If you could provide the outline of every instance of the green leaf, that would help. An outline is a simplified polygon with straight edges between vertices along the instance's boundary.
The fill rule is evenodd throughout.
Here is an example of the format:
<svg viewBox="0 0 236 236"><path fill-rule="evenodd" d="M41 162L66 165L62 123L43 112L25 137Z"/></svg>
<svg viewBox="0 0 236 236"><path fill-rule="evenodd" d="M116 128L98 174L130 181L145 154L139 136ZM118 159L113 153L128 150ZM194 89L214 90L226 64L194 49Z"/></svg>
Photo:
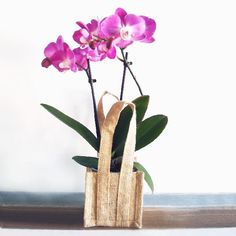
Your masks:
<svg viewBox="0 0 236 236"><path fill-rule="evenodd" d="M145 96L141 96L132 101L132 103L134 103L136 107L137 123L138 125L143 119L145 114L148 107L149 101L149 96L147 95L143 95ZM130 107L128 107L130 110L131 111Z"/></svg>
<svg viewBox="0 0 236 236"><path fill-rule="evenodd" d="M99 148L98 140L94 135L89 129L79 122L68 116L63 113L57 109L49 105L45 104L41 104L45 109L61 121L68 126L73 129L83 137L97 152Z"/></svg>
<svg viewBox="0 0 236 236"><path fill-rule="evenodd" d="M98 168L98 158L86 156L73 156L75 157L71 158L81 165L89 168L96 169Z"/></svg>
<svg viewBox="0 0 236 236"><path fill-rule="evenodd" d="M134 162L134 167L138 169L140 171L144 172L144 179L150 188L153 193L154 190L154 185L151 177L147 170L139 163L138 162Z"/></svg>
<svg viewBox="0 0 236 236"><path fill-rule="evenodd" d="M73 156L75 157L71 158L81 165L87 167L98 170L97 169L98 167L98 158L94 157L84 156ZM110 171L113 172L120 172L121 163L122 161L122 156L121 159L114 159L111 163Z"/></svg>
<svg viewBox="0 0 236 236"><path fill-rule="evenodd" d="M128 106L121 112L119 120L116 127L113 139L113 145L114 157L120 156L123 154L124 144L125 143L129 127L129 124L132 116L132 112L131 108ZM147 96L141 96L132 101L136 106L137 124L139 124L142 120L146 112L148 106L149 100L149 96L145 95Z"/></svg>
<svg viewBox="0 0 236 236"><path fill-rule="evenodd" d="M146 119L139 124L137 128L136 141L136 150L138 150L144 147L155 140L162 132L164 129L168 121L168 119L166 116L162 115L156 115Z"/></svg>
<svg viewBox="0 0 236 236"><path fill-rule="evenodd" d="M96 169L98 168L98 158L86 156L73 156L75 157L71 158L81 165L89 168ZM140 163L136 162L134 162L134 167L138 170L144 172L144 179L150 188L153 193L154 190L154 185L151 177L147 171Z"/></svg>

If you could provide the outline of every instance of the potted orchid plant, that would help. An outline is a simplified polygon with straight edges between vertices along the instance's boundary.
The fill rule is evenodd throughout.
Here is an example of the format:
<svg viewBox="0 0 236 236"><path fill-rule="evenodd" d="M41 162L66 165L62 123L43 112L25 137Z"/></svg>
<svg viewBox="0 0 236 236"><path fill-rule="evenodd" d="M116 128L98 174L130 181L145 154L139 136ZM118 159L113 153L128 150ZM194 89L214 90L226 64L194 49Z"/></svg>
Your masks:
<svg viewBox="0 0 236 236"><path fill-rule="evenodd" d="M153 35L156 29L156 24L154 20L148 17L132 14L128 14L123 8L117 8L115 13L99 21L94 19L90 23L86 24L80 21L76 22L79 28L73 33L73 38L78 45L78 47L72 50L60 35L55 42L52 42L47 45L44 51L45 57L42 62L42 66L46 68L53 66L60 72L71 70L72 72L83 71L86 73L91 92L95 126L96 130L96 135L80 122L70 117L52 106L45 104L41 104L44 108L83 137L98 153L101 137L97 111L97 105L94 84L97 81L93 79L91 67L92 62L102 61L107 58L110 59L118 59L123 65L123 71L122 75L119 99L123 101L123 95L127 71L137 86L140 96L132 101L136 107L137 124L136 133L136 151L148 145L158 137L164 129L167 123L167 117L164 115L155 115L145 119L144 116L148 107L149 99L149 95L144 95L140 86L132 70L132 63L129 59L127 49L132 44L137 42L146 43L151 43L155 41ZM113 138L112 152L111 171L119 173L121 164L125 141L126 139L132 112L128 105L121 113ZM74 156L73 158L77 163L95 170L98 168L98 158L86 156ZM154 190L153 180L147 171L139 162L134 161L134 170L143 171L145 180L152 191Z"/></svg>

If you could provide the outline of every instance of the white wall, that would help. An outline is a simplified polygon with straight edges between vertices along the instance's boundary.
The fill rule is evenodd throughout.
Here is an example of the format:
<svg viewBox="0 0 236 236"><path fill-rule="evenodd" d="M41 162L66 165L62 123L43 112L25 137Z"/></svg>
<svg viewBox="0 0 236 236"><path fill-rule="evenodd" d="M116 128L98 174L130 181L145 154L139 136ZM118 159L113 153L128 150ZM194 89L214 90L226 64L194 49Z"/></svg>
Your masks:
<svg viewBox="0 0 236 236"><path fill-rule="evenodd" d="M88 1L75 0L61 1L0 0L0 7L0 190L57 191L84 191L84 169L70 159L75 155L94 155L93 150L72 130L61 123L43 109L39 104L43 102L53 105L87 125L94 130L92 115L92 109L88 83L84 74L70 72L61 74L52 68L48 69L41 68L40 63L43 58L43 50L47 43L56 39L59 34L63 35L66 41L75 46L71 36L77 28L75 22L79 20L87 22L93 17L101 17L111 14L117 6L122 6L129 12L146 15L157 20L156 43L150 45L138 44L129 47L130 57L134 63L133 68L145 93L151 96L149 115L160 113L168 115L169 123L166 129L157 141L137 153L139 160L151 173L155 182L156 192L235 192L236 122L235 102L236 54L236 2L228 0L170 0L162 1L156 0L134 1L128 0L116 1L112 0ZM107 60L93 65L93 73L98 82L96 86L97 97L106 89L118 95L122 71L120 62ZM130 78L125 91L125 99L133 99L139 94Z"/></svg>

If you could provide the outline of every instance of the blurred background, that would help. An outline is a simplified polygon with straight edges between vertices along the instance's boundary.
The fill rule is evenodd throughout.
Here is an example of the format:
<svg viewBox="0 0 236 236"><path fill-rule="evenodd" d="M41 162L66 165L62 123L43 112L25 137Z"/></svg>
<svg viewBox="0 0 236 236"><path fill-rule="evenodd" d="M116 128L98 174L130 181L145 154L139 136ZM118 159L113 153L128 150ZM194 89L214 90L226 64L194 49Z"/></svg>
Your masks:
<svg viewBox="0 0 236 236"><path fill-rule="evenodd" d="M77 47L72 38L73 32L78 29L76 21L88 22L93 18L101 19L113 13L117 7L122 7L130 13L149 16L157 21L156 42L152 44L136 43L128 48L130 60L134 63L132 67L145 94L150 95L150 104L147 115L164 114L168 116L169 122L165 130L157 140L137 153L138 160L142 163L153 177L156 193L170 193L177 192L188 193L235 192L236 122L236 86L235 82L236 76L236 8L235 1L225 0L168 0L164 1L154 0L137 1L127 0L112 0L88 1L74 0L60 1L0 0L0 151L0 191L50 191L55 192L84 191L84 168L74 162L71 158L76 155L96 155L93 150L79 135L59 121L41 107L40 102L52 105L86 125L95 131L90 90L85 73L60 73L53 68L45 69L40 64L44 57L43 50L49 42L55 41L59 34L73 47ZM92 64L93 75L97 82L95 86L97 100L105 89L119 95L123 64L117 60L108 60ZM140 95L132 79L128 75L123 99L132 100ZM146 185L145 192L151 193Z"/></svg>

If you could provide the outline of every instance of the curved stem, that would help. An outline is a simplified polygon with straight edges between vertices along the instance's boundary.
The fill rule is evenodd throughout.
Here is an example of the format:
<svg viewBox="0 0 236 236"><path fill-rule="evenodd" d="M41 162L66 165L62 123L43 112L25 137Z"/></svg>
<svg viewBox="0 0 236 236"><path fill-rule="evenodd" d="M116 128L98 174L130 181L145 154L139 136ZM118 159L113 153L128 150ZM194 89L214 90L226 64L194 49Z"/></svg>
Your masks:
<svg viewBox="0 0 236 236"><path fill-rule="evenodd" d="M120 100L124 99L123 98L124 87L126 74L126 73L127 66L124 60L123 65L124 65L123 74L121 87L120 96ZM125 58L126 62L128 58L128 53L127 51L124 56L124 52L123 49L121 49L122 57Z"/></svg>
<svg viewBox="0 0 236 236"><path fill-rule="evenodd" d="M89 59L88 62L88 67L85 71L87 75L89 84L90 84L91 91L93 104L94 116L95 123L96 129L97 138L100 143L100 131L98 119L97 109L95 95L94 89L93 85L94 81L92 78L92 76L90 64Z"/></svg>
<svg viewBox="0 0 236 236"><path fill-rule="evenodd" d="M141 88L137 80L135 75L133 73L129 65L129 63L126 59L124 55L124 53L122 53L123 61L128 69L137 86L139 91L142 96L143 96L143 93ZM123 49L121 49L121 52L123 52Z"/></svg>

